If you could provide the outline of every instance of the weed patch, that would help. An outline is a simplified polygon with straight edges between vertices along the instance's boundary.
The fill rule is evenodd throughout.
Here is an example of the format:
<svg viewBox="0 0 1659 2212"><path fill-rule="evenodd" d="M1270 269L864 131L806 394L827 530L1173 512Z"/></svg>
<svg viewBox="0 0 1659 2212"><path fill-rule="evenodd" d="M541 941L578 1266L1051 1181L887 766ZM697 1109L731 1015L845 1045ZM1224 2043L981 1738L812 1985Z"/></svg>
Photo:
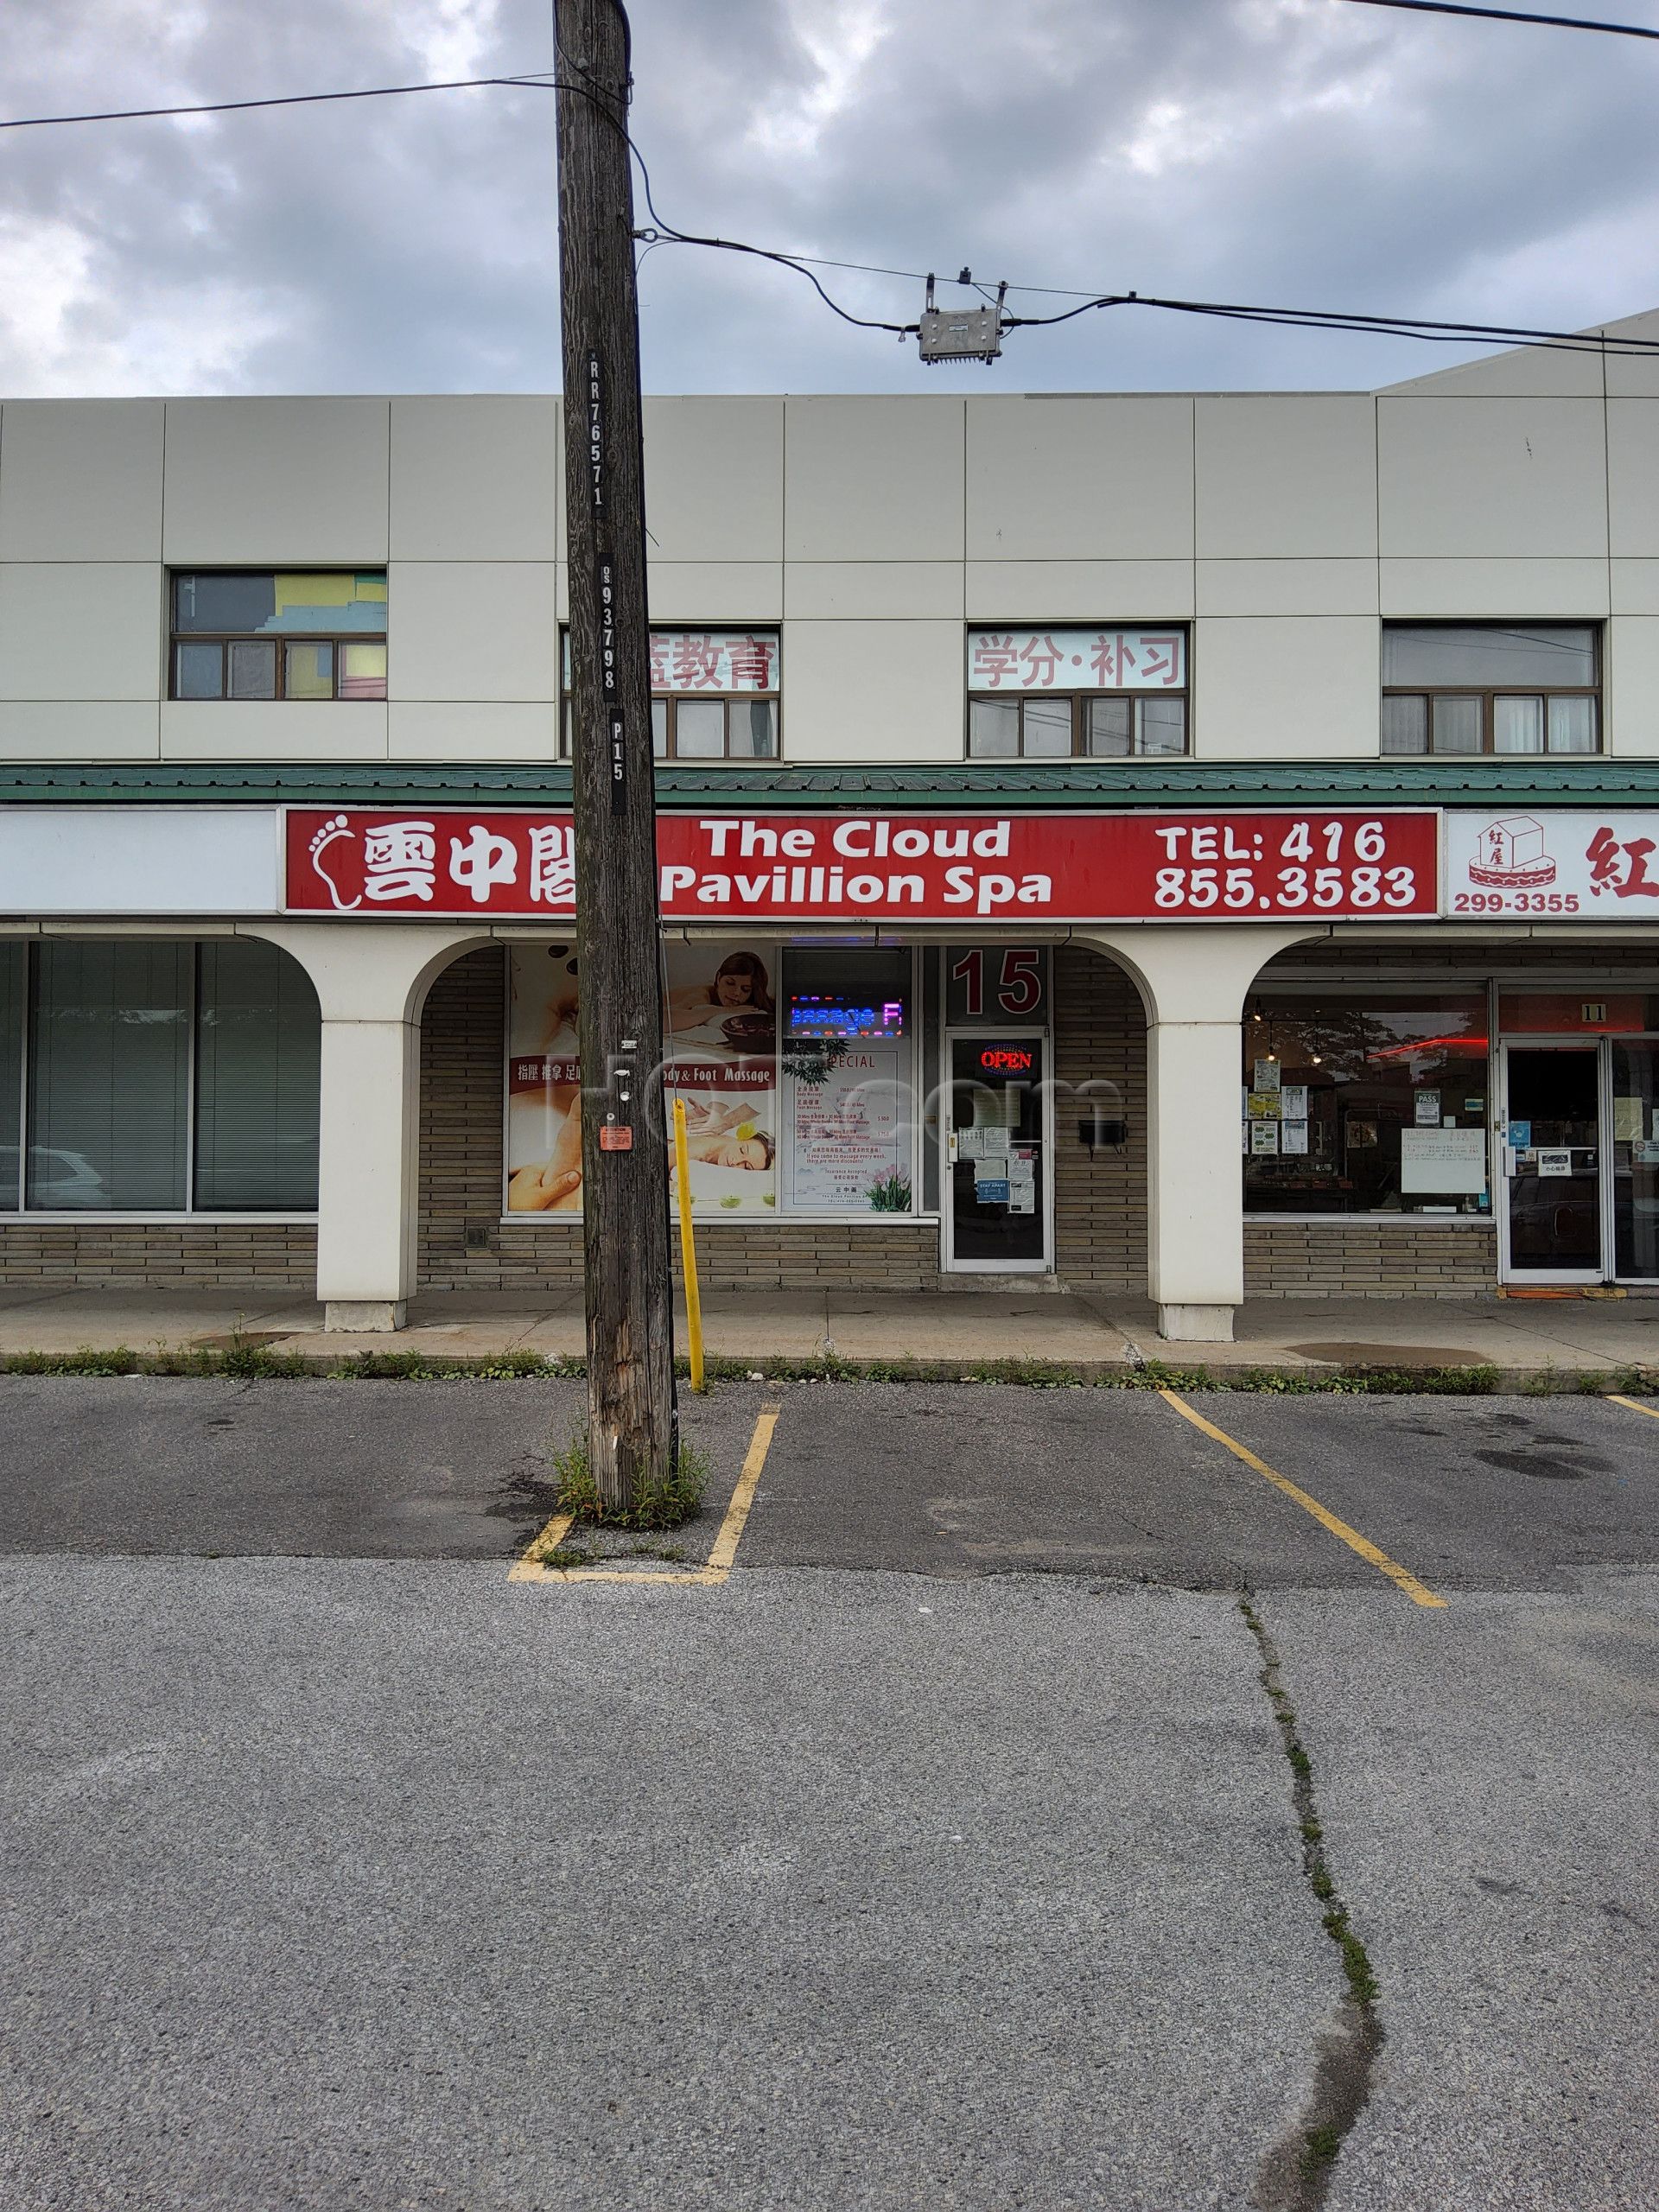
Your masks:
<svg viewBox="0 0 1659 2212"><path fill-rule="evenodd" d="M638 1487L632 1507L620 1510L607 1509L601 1500L592 1469L587 1437L579 1433L552 1462L557 1483L556 1510L589 1525L642 1531L673 1529L693 1518L700 1510L711 1471L706 1457L694 1446L681 1443L674 1469L662 1481Z"/></svg>

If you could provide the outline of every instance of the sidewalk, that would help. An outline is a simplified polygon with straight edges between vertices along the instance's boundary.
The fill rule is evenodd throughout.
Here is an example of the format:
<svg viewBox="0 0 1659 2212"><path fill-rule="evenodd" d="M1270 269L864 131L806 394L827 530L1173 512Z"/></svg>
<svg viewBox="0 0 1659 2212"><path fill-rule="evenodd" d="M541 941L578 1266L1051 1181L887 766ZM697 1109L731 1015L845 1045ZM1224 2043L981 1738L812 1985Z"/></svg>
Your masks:
<svg viewBox="0 0 1659 2212"><path fill-rule="evenodd" d="M1258 1300L1242 1309L1233 1344L1182 1344L1160 1338L1149 1302L1075 1290L1055 1295L827 1292L710 1294L704 1300L705 1345L710 1358L766 1368L768 1363L925 1363L935 1370L1038 1361L1093 1374L1156 1362L1216 1374L1256 1368L1309 1376L1358 1365L1420 1369L1495 1367L1510 1389L1538 1376L1659 1374L1659 1297L1535 1300ZM121 1349L142 1355L226 1350L233 1340L324 1363L357 1355L397 1353L475 1362L535 1351L551 1360L583 1357L584 1325L580 1294L436 1294L413 1301L409 1328L396 1335L326 1334L320 1305L301 1295L262 1296L257 1288L214 1292L76 1289L42 1293L14 1288L0 1294L0 1357Z"/></svg>

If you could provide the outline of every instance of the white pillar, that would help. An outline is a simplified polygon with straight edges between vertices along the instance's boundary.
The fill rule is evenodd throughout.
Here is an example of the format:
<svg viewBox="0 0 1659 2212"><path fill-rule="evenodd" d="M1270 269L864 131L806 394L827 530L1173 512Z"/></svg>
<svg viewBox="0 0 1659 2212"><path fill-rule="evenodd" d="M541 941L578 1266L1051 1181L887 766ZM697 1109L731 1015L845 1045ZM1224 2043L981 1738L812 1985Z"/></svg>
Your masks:
<svg viewBox="0 0 1659 2212"><path fill-rule="evenodd" d="M385 1332L402 1328L416 1277L420 1014L429 981L463 948L487 939L474 929L327 921L244 925L245 932L279 944L305 968L318 994L321 1014L317 1289L327 1330Z"/></svg>
<svg viewBox="0 0 1659 2212"><path fill-rule="evenodd" d="M1285 926L1171 925L1090 931L1085 940L1106 950L1128 969L1141 991L1147 1014L1148 1288L1164 1338L1198 1342L1231 1342L1236 1309L1243 1299L1243 1180L1238 1146L1243 999L1262 965L1291 944L1327 931Z"/></svg>

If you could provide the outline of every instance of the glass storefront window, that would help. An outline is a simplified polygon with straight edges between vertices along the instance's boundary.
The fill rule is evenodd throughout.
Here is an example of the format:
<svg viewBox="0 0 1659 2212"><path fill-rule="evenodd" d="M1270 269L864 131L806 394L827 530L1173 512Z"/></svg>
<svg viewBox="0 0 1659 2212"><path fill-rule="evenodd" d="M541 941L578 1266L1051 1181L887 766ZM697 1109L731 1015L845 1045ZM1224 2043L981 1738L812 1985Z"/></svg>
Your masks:
<svg viewBox="0 0 1659 2212"><path fill-rule="evenodd" d="M785 949L780 1046L784 1078L782 1203L798 1211L861 1214L913 1212L916 1122L914 962L910 948L802 947Z"/></svg>
<svg viewBox="0 0 1659 2212"><path fill-rule="evenodd" d="M272 946L244 939L203 944L198 989L197 1127L194 1169L196 1207L205 1210L311 1210L317 1204L320 1021L315 993L302 971Z"/></svg>
<svg viewBox="0 0 1659 2212"><path fill-rule="evenodd" d="M1267 995L1250 1001L1243 1025L1242 1140L1246 1212L1259 1214L1477 1211L1483 1198L1467 1189L1427 1190L1411 1131L1485 1131L1488 1116L1488 1044L1485 995L1480 991L1433 994L1373 988L1367 992L1313 996Z"/></svg>

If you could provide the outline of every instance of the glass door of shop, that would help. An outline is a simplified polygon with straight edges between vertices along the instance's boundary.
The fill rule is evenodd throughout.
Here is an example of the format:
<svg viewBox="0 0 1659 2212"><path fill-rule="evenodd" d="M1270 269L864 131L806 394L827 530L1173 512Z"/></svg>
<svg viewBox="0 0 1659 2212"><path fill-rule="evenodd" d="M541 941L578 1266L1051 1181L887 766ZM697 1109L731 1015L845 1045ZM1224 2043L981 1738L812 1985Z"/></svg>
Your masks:
<svg viewBox="0 0 1659 2212"><path fill-rule="evenodd" d="M1503 1170L1499 1213L1501 1276L1507 1281L1564 1286L1601 1282L1605 1276L1603 1212L1601 1049L1597 1044L1508 1041L1502 1048L1503 1088L1500 1122Z"/></svg>
<svg viewBox="0 0 1659 2212"><path fill-rule="evenodd" d="M1001 1030L948 1038L948 1106L944 1133L945 1152L944 1267L959 1272L1049 1272L1052 1267L1052 1228L1046 1034L1041 1032Z"/></svg>
<svg viewBox="0 0 1659 2212"><path fill-rule="evenodd" d="M1618 1036L1607 1040L1608 1178L1613 1274L1618 1281L1659 1281L1659 1036Z"/></svg>

